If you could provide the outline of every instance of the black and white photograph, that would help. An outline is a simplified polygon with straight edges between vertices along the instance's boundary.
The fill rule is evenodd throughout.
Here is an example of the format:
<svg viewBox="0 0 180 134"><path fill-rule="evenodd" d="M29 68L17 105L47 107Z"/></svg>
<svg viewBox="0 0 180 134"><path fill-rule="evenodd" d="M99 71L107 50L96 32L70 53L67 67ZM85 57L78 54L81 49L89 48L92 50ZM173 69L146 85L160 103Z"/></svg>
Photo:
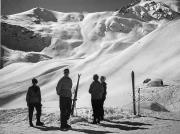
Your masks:
<svg viewBox="0 0 180 134"><path fill-rule="evenodd" d="M1 17L0 56L0 134L106 134L110 133L119 134L180 134L180 0L0 0L1 11L0 12Z"/></svg>

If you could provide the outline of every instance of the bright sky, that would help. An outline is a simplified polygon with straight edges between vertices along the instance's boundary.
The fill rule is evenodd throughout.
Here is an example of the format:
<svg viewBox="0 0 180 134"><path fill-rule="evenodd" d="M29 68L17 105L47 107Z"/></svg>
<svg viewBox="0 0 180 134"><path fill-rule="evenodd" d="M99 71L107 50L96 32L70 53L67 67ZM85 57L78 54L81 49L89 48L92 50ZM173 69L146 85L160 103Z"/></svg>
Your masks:
<svg viewBox="0 0 180 134"><path fill-rule="evenodd" d="M77 12L86 11L90 12L105 11L113 11L117 9L118 9L124 5L125 5L131 1L133 0L1 0L1 12L3 15L8 14L12 14L22 12L38 6L41 7L53 10L64 12Z"/></svg>

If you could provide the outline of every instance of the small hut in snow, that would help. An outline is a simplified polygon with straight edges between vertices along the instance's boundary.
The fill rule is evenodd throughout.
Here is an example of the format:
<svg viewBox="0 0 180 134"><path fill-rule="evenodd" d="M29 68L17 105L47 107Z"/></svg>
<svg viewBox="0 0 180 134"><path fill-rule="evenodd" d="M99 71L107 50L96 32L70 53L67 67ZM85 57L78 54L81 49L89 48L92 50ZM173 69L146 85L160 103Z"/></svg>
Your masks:
<svg viewBox="0 0 180 134"><path fill-rule="evenodd" d="M156 87L163 86L163 80L161 79L153 79L155 80L151 80L150 83L149 81L147 85L151 87Z"/></svg>

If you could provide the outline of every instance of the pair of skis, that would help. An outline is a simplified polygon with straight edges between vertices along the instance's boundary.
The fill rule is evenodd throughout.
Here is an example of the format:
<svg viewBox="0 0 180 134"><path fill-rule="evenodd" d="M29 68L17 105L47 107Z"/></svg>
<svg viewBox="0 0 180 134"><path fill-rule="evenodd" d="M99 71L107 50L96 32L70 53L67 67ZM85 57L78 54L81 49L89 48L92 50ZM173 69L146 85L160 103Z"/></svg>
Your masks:
<svg viewBox="0 0 180 134"><path fill-rule="evenodd" d="M74 110L76 105L77 97L78 90L80 78L81 74L78 74L78 79L75 91L73 99L71 111L71 115L74 115Z"/></svg>

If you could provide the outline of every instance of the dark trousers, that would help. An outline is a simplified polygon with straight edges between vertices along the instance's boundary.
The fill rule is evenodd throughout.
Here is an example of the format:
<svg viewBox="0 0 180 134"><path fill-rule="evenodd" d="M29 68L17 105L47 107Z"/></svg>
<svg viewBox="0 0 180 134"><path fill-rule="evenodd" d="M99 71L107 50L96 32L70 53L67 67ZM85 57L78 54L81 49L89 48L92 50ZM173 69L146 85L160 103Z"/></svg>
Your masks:
<svg viewBox="0 0 180 134"><path fill-rule="evenodd" d="M33 104L29 104L28 108L29 116L29 122L32 123L32 120L34 108L35 108L37 112L36 116L37 122L40 122L41 110L41 104L39 103L35 103Z"/></svg>
<svg viewBox="0 0 180 134"><path fill-rule="evenodd" d="M104 119L104 104L105 98L104 98L102 99L101 100L101 107L100 105L101 109L100 115L101 119Z"/></svg>
<svg viewBox="0 0 180 134"><path fill-rule="evenodd" d="M61 120L61 125L66 125L67 124L67 120L70 118L71 110L72 101L71 98L65 97L60 97L60 110L61 114L60 112Z"/></svg>
<svg viewBox="0 0 180 134"><path fill-rule="evenodd" d="M100 121L101 115L101 100L97 100L91 99L92 106L94 119L95 122Z"/></svg>

